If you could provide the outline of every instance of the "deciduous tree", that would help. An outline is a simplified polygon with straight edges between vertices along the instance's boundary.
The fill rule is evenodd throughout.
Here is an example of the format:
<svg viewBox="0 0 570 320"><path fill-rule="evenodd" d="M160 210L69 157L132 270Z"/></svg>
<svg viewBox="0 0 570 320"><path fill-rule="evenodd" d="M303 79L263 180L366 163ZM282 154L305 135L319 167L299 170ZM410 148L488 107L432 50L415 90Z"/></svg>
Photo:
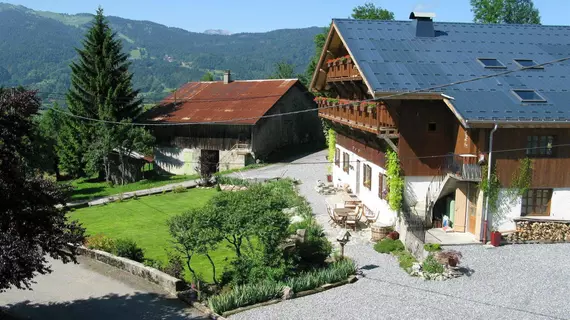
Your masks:
<svg viewBox="0 0 570 320"><path fill-rule="evenodd" d="M30 162L34 157L35 132L33 117L37 115L40 103L34 92L26 91L22 89L10 90L0 88L0 194L2 198L0 209L0 291L12 287L21 288L30 288L34 276L51 272L46 256L61 260L65 263L76 260L74 246L82 243L84 230L76 223L68 221L64 211L54 206L58 204L65 204L66 190L53 182L43 178Z"/></svg>
<svg viewBox="0 0 570 320"><path fill-rule="evenodd" d="M472 11L474 14L474 21L480 23L493 23L516 24L539 24L541 23L539 11L534 5L532 0L471 0Z"/></svg>
<svg viewBox="0 0 570 320"><path fill-rule="evenodd" d="M350 17L354 19L369 20L394 20L394 13L388 10L384 9L380 7L376 7L373 3L368 2L363 5L353 8L353 12Z"/></svg>

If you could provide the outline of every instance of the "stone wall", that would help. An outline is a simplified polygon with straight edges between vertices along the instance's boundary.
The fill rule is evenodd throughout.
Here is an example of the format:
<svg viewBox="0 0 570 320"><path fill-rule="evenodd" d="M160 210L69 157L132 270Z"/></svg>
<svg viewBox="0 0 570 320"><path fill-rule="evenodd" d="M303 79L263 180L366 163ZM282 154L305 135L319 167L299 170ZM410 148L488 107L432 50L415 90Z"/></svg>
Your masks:
<svg viewBox="0 0 570 320"><path fill-rule="evenodd" d="M507 236L508 241L516 243L535 242L570 242L570 221L520 220L516 222L516 231L513 233Z"/></svg>
<svg viewBox="0 0 570 320"><path fill-rule="evenodd" d="M78 247L78 253L80 254L112 266L130 273L160 286L168 292L174 295L179 291L183 290L186 284L181 280L173 277L156 269L146 266L141 263L124 258L115 256L109 253L103 251L88 249L84 247Z"/></svg>
<svg viewBox="0 0 570 320"><path fill-rule="evenodd" d="M420 261L424 260L424 244L425 244L424 240L416 236L412 231L410 225L406 219L403 214L396 220L395 230L398 231L400 240L404 243L406 249L411 252L414 257Z"/></svg>

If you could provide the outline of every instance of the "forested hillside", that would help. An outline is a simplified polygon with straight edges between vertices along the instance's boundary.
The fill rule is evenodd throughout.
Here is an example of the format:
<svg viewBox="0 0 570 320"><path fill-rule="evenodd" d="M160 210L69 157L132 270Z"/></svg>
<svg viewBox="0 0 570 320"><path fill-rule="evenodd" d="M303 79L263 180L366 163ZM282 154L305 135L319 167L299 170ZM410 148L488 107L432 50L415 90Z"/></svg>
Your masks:
<svg viewBox="0 0 570 320"><path fill-rule="evenodd" d="M158 99L171 89L187 81L198 80L207 71L212 71L217 75L229 68L236 79L249 79L269 77L276 63L283 61L293 64L299 73L303 72L314 52L313 37L323 29L315 28L280 30L263 33L244 33L228 35L221 35L189 32L178 28L173 28L147 21L137 21L114 17L107 17L112 27L123 40L124 50L129 53L132 64L131 70L134 74L134 86L142 91L149 100ZM79 47L81 39L92 18L90 14L69 15L47 12L35 11L24 7L0 3L0 86L24 85L40 90L42 97L61 99L62 95L46 93L65 93L69 86L69 64L76 56L75 48Z"/></svg>

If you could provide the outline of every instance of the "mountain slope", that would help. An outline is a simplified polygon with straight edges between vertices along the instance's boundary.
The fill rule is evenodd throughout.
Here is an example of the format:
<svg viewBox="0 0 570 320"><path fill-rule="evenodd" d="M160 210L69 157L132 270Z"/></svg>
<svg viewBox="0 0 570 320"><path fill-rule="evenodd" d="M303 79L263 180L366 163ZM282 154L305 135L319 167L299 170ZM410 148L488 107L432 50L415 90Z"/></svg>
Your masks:
<svg viewBox="0 0 570 320"><path fill-rule="evenodd" d="M315 28L278 30L265 33L245 33L226 35L196 33L177 28L173 28L147 21L137 21L110 16L108 19L113 29L123 41L125 51L130 53L132 61L131 70L134 74L134 85L144 93L149 100L158 99L165 95L169 90L191 80L197 80L208 70L220 75L223 70L230 69L236 79L264 78L270 75L275 64L280 61L286 61L295 65L297 72L302 72L314 52L313 37L323 29ZM48 93L65 93L69 85L69 64L76 56L75 48L80 46L81 40L90 23L91 15L85 14L71 15L48 12L36 11L23 7L0 3L0 86L26 85L40 90L42 97L62 100L63 95Z"/></svg>

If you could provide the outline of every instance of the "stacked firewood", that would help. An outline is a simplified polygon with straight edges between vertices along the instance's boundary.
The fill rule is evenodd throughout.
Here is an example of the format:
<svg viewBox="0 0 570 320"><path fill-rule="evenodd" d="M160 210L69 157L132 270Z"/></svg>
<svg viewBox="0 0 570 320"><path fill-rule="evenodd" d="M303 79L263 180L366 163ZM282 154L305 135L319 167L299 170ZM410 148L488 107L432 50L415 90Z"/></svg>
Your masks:
<svg viewBox="0 0 570 320"><path fill-rule="evenodd" d="M570 242L570 224L552 222L518 221L516 224L516 231L508 236L508 240L512 242L541 241L550 241L561 242L565 241Z"/></svg>

